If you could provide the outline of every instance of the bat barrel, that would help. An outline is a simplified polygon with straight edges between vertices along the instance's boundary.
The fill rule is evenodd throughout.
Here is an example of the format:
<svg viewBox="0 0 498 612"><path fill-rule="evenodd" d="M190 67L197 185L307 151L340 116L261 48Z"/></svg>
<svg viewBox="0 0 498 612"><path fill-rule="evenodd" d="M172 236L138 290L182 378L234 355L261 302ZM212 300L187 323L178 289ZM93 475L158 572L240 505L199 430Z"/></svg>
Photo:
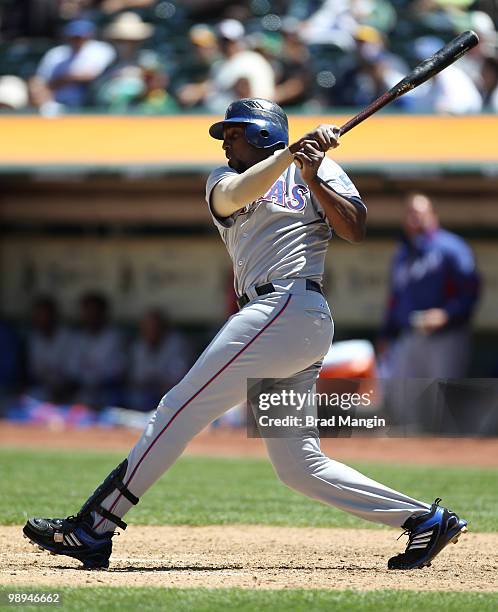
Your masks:
<svg viewBox="0 0 498 612"><path fill-rule="evenodd" d="M418 86L450 65L478 44L479 38L475 32L470 30L460 34L441 49L415 67L411 74L400 83L408 82L411 85L410 90Z"/></svg>

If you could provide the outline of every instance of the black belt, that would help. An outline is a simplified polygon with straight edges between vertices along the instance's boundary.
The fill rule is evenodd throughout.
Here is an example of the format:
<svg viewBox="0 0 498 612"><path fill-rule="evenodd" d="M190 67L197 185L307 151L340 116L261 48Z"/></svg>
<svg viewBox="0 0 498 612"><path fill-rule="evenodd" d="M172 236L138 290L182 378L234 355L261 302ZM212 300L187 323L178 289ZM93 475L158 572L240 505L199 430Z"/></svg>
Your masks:
<svg viewBox="0 0 498 612"><path fill-rule="evenodd" d="M272 283L266 283L266 284L255 287L255 291L258 296L262 296L277 291ZM319 283L310 279L306 279L306 290L317 292L323 295L323 291ZM243 308L246 304L252 301L246 293L239 298L238 298L237 302L239 309Z"/></svg>

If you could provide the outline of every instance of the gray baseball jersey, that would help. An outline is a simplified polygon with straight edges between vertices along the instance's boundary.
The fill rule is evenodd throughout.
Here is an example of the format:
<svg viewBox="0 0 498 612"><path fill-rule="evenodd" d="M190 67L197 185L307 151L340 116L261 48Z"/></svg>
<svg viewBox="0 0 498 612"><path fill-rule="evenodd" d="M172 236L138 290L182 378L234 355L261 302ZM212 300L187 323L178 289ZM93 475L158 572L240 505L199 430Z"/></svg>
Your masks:
<svg viewBox="0 0 498 612"><path fill-rule="evenodd" d="M210 196L217 183L224 178L238 173L228 166L219 167L210 174L206 187L206 198L213 218L233 262L235 280L234 284L236 293L240 296L250 287L277 279L292 278L310 278L321 283L324 270L325 253L333 231L319 202L310 191L295 164L291 164L273 185L266 194L229 217L221 219L215 215L210 203ZM325 156L317 175L337 193L360 206L364 205L355 186L341 167Z"/></svg>

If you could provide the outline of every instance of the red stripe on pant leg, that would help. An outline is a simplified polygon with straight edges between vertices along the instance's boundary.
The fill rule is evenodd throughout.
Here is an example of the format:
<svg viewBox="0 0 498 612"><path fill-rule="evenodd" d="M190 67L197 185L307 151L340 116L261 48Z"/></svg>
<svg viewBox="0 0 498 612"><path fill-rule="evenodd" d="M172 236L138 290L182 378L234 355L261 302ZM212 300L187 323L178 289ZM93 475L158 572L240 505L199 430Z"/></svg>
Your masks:
<svg viewBox="0 0 498 612"><path fill-rule="evenodd" d="M126 487L128 487L137 470L150 451L158 440L180 413L205 389L228 367L267 329L273 324L286 309L291 299L291 293L287 299L283 307L276 316L263 327L254 337L250 342L246 345L210 379L183 405L177 411L170 420L157 435L139 461L125 484ZM111 512L112 511L120 499L123 494L119 493L116 499L107 511ZM95 528L99 527L105 519L103 517L97 524Z"/></svg>

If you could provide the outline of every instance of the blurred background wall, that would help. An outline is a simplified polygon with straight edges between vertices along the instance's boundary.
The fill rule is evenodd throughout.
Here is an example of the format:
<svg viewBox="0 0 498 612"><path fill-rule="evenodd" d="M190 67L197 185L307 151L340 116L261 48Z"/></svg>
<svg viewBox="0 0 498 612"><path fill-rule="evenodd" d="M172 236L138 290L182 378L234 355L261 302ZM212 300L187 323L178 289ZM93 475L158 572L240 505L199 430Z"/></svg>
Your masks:
<svg viewBox="0 0 498 612"><path fill-rule="evenodd" d="M0 156L3 163L0 215L2 222L2 271L0 283L3 315L20 324L28 317L33 299L43 292L56 296L68 321L76 317L78 297L89 290L105 293L112 305L113 317L123 325L132 325L148 307L164 307L175 322L192 331L205 331L220 324L230 311L230 263L220 239L211 222L204 199L205 180L209 169L224 162L217 142L208 142L207 129L212 117L175 117L175 135L171 137L170 118L156 119L151 130L147 118L121 118L119 127L113 126L114 118L99 118L96 126L88 117L72 117L69 128L63 124L69 119L0 117L1 132L8 135ZM408 117L399 115L374 118L345 138L336 156L356 182L369 208L368 240L354 247L334 237L327 256L326 287L337 324L337 337L376 336L386 304L389 266L400 233L403 197L412 190L430 194L444 227L467 239L475 252L484 287L474 324L477 345L473 361L482 374L493 367L495 355L487 346L498 334L498 245L498 178L493 154L498 151L498 117ZM347 116L290 116L294 133L323 121L341 123ZM424 136L422 144L414 141L412 121ZM471 134L472 146L460 146L461 134ZM109 163L102 159L102 147L107 149ZM76 143L77 129L87 134ZM144 163L142 155L156 156ZM38 124L42 124L42 133L37 135ZM479 145L486 138L488 147Z"/></svg>
<svg viewBox="0 0 498 612"><path fill-rule="evenodd" d="M497 42L498 4L495 0L455 2L438 0L326 1L181 2L158 0L93 0L12 2L5 0L0 5L0 315L4 326L17 336L20 354L25 353L32 324L32 307L38 296L51 296L58 305L63 323L73 329L81 323L80 297L93 291L108 299L110 321L132 344L145 313L157 308L168 315L168 324L189 339L192 360L234 308L229 259L208 214L204 198L205 180L211 169L225 162L220 143L209 138L207 130L214 117L223 113L227 101L247 95L265 95L280 102L289 113L292 134L297 136L320 122L340 124L459 32L470 27L479 33L482 44L441 76L351 132L333 155L355 181L369 208L368 238L354 247L334 237L327 258L325 286L336 320L336 339L377 338L387 301L389 268L401 230L402 204L408 192L421 191L432 198L443 227L463 237L474 251L482 278L482 293L472 327L471 375L485 377L498 372L498 241L498 75ZM17 390L30 376L25 364L12 379Z"/></svg>

